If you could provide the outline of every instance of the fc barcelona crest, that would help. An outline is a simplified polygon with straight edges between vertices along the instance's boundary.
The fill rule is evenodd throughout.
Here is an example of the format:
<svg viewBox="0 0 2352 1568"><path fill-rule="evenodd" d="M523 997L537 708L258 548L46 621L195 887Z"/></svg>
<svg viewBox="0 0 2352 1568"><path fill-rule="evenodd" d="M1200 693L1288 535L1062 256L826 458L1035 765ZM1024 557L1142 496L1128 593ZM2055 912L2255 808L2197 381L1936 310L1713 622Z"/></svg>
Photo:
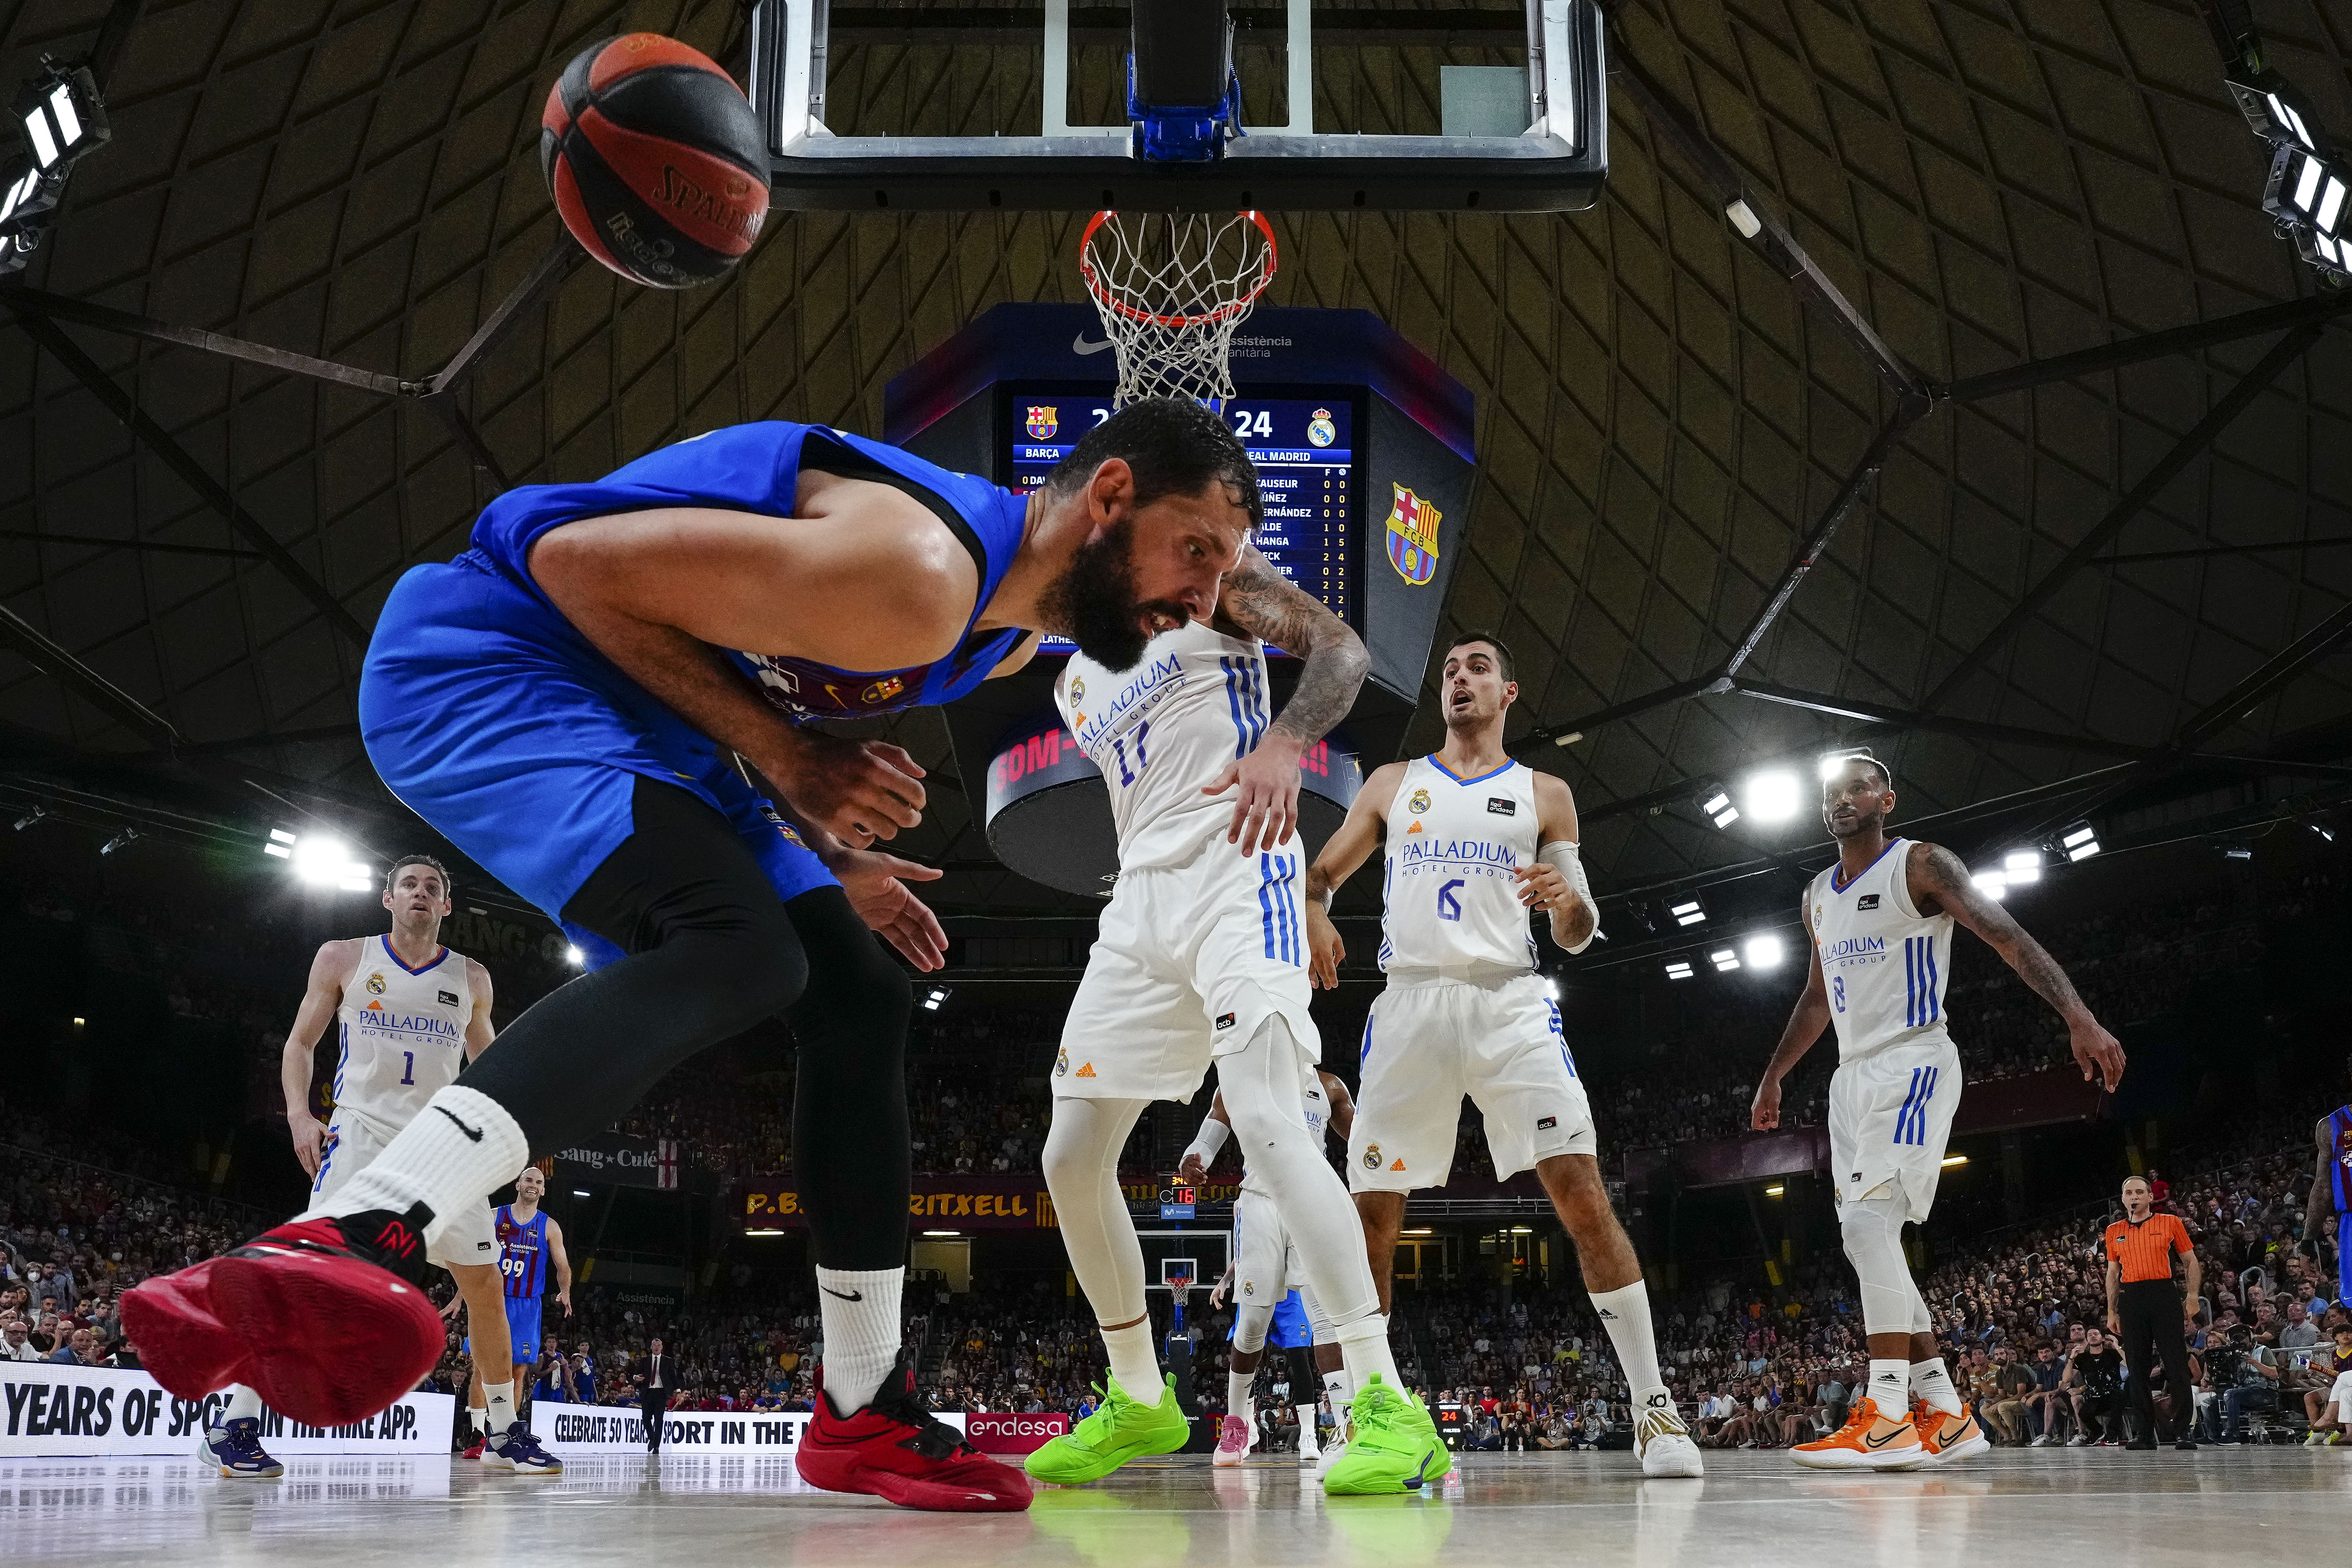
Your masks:
<svg viewBox="0 0 2352 1568"><path fill-rule="evenodd" d="M1433 578L1438 558L1437 534L1442 514L1409 488L1392 483L1394 500L1386 522L1388 555L1398 573L1412 586L1426 585Z"/></svg>
<svg viewBox="0 0 2352 1568"><path fill-rule="evenodd" d="M1032 439L1044 440L1051 438L1057 430L1057 407L1053 405L1029 405L1026 410L1025 431Z"/></svg>

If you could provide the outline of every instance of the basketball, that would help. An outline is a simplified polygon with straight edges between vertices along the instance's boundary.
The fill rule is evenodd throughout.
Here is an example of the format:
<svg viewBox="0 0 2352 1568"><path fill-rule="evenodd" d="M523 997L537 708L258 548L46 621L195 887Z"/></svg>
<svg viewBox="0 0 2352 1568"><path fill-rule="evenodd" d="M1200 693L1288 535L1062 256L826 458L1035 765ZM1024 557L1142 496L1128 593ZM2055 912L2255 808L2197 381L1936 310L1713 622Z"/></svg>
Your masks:
<svg viewBox="0 0 2352 1568"><path fill-rule="evenodd" d="M600 42L572 58L548 96L542 118L541 163L551 193L568 230L601 264L632 281L666 289L698 287L724 276L750 251L766 216L769 196L765 158L756 113L727 72L697 50L659 34L635 33Z"/></svg>

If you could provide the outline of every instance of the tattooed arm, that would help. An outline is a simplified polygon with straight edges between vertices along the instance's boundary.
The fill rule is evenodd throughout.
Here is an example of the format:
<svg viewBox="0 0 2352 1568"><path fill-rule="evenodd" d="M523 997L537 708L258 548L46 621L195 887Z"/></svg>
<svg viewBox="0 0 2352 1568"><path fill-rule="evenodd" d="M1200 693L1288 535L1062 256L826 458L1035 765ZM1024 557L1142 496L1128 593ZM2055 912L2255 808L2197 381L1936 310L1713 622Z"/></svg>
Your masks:
<svg viewBox="0 0 2352 1568"><path fill-rule="evenodd" d="M1289 582L1254 547L1244 547L1240 564L1223 578L1215 620L1303 657L1304 664L1296 689L1253 752L1229 765L1203 793L1213 795L1235 788L1234 816L1227 837L1247 856L1288 841L1297 823L1300 756L1349 711L1369 667L1369 655L1357 635L1326 607Z"/></svg>
<svg viewBox="0 0 2352 1568"><path fill-rule="evenodd" d="M1947 913L1994 948L2024 982L2055 1009L2068 1026L2072 1053L2086 1081L2096 1073L2110 1092L2119 1084L2126 1061L2119 1042L2095 1020L2055 961L2001 906L1977 888L1960 858L1941 846L1914 841L1906 854L1906 888L1915 908L1922 914Z"/></svg>

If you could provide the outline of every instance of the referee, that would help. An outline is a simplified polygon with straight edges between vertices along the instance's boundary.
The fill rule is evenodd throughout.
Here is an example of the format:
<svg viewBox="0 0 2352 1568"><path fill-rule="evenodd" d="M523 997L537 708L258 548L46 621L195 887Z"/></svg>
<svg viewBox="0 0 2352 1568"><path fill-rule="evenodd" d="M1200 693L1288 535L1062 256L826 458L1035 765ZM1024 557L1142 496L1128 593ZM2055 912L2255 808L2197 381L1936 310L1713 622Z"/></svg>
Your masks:
<svg viewBox="0 0 2352 1568"><path fill-rule="evenodd" d="M2155 1214L2149 1183L2136 1174L2124 1182L2121 1195L2127 1217L2108 1226L2105 1237L2107 1324L2120 1342L2127 1367L2128 1395L2139 1417L2140 1430L2126 1446L2148 1450L2157 1447L2157 1425L2149 1383L2152 1349L2162 1357L2178 1433L2175 1448L2193 1451L2194 1389L2189 1368L2183 1327L2200 1310L2201 1268L2184 1225L2175 1215ZM2187 1258L2186 1299L2176 1293L2171 1258L2177 1252Z"/></svg>

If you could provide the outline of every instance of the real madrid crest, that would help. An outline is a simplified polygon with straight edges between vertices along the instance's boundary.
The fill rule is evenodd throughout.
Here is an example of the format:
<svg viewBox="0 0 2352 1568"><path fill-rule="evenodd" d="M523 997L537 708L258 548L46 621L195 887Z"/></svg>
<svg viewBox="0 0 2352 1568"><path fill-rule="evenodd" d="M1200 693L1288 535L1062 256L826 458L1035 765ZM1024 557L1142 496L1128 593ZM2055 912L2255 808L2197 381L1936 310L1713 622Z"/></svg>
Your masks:
<svg viewBox="0 0 2352 1568"><path fill-rule="evenodd" d="M1380 1166L1381 1151L1377 1142L1367 1146L1361 1157L1361 1161L1366 1170L1378 1170Z"/></svg>
<svg viewBox="0 0 2352 1568"><path fill-rule="evenodd" d="M1066 1047L1058 1052L1054 1072L1056 1077L1067 1076L1069 1066Z"/></svg>
<svg viewBox="0 0 2352 1568"><path fill-rule="evenodd" d="M384 978L379 971L370 974L364 984L364 987L370 994L380 995L385 994L386 988Z"/></svg>
<svg viewBox="0 0 2352 1568"><path fill-rule="evenodd" d="M1086 689L1082 678L1073 678L1069 689L1069 700L1074 708L1084 701Z"/></svg>
<svg viewBox="0 0 2352 1568"><path fill-rule="evenodd" d="M1418 788L1408 801L1409 811L1415 816L1424 815L1431 809L1432 800L1427 788Z"/></svg>
<svg viewBox="0 0 2352 1568"><path fill-rule="evenodd" d="M1316 408L1307 427L1307 439L1312 447L1326 447L1333 444L1337 436L1336 425L1329 410L1325 408Z"/></svg>

